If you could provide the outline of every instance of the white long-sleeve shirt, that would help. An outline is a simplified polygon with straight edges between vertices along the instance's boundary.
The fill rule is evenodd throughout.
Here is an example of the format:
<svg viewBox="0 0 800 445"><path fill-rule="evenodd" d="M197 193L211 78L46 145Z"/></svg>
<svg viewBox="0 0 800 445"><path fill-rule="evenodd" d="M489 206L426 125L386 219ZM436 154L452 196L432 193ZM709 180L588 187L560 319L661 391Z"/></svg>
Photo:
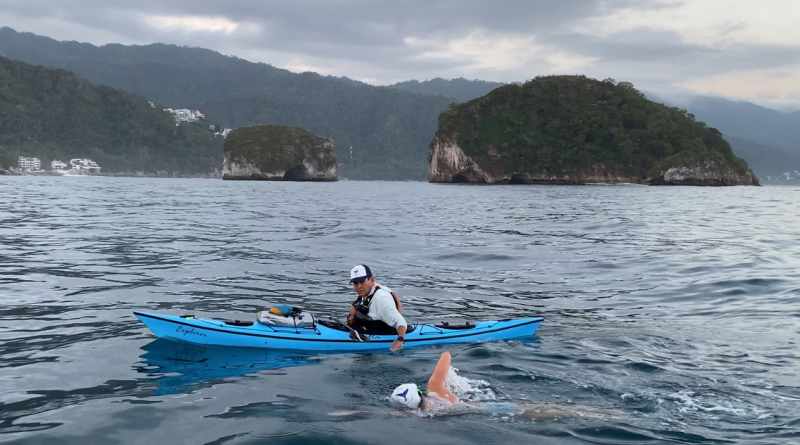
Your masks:
<svg viewBox="0 0 800 445"><path fill-rule="evenodd" d="M388 288L381 286L374 294L370 303L368 316L374 320L380 320L389 325L395 328L402 327L407 327L407 322L397 309L393 296Z"/></svg>

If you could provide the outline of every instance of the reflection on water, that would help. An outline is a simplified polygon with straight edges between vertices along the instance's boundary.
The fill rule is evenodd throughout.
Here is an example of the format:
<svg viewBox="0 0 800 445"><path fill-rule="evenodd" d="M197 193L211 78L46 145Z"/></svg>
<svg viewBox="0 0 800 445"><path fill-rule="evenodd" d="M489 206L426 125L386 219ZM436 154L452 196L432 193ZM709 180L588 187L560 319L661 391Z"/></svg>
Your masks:
<svg viewBox="0 0 800 445"><path fill-rule="evenodd" d="M201 386L211 385L227 378L242 376L259 372L314 364L320 362L315 356L288 352L246 348L228 348L200 346L157 339L141 347L144 352L141 356L142 362L138 370L149 377L155 378L157 395L188 393Z"/></svg>

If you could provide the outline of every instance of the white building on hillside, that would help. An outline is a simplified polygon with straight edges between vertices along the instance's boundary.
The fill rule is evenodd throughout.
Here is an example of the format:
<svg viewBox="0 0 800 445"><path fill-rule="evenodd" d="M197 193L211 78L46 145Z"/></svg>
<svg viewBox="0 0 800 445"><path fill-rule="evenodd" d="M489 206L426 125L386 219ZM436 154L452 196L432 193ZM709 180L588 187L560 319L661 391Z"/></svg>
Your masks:
<svg viewBox="0 0 800 445"><path fill-rule="evenodd" d="M176 122L176 126L182 123L195 122L206 118L205 114L197 110L164 108L163 110L172 114Z"/></svg>
<svg viewBox="0 0 800 445"><path fill-rule="evenodd" d="M41 171L41 160L36 157L30 157L18 156L18 168L22 171Z"/></svg>
<svg viewBox="0 0 800 445"><path fill-rule="evenodd" d="M233 130L229 128L219 128L215 125L213 125L213 124L208 127L210 132L213 132L214 137L220 136L224 138L227 138L228 134Z"/></svg>
<svg viewBox="0 0 800 445"><path fill-rule="evenodd" d="M51 163L51 170L66 170L67 168L67 164L59 160L52 160Z"/></svg>
<svg viewBox="0 0 800 445"><path fill-rule="evenodd" d="M214 133L214 136L222 136L223 138L227 138L227 137L232 130L233 129L228 128L224 128L220 131L218 131Z"/></svg>
<svg viewBox="0 0 800 445"><path fill-rule="evenodd" d="M100 172L101 168L96 162L90 159L83 159L75 158L70 160L71 172L81 174L94 174Z"/></svg>

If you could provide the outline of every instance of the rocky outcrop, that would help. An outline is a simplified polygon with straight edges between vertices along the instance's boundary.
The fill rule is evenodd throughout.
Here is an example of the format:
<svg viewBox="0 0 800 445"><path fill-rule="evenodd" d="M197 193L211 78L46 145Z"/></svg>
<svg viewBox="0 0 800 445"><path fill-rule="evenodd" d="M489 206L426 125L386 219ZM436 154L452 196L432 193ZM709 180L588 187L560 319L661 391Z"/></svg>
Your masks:
<svg viewBox="0 0 800 445"><path fill-rule="evenodd" d="M487 96L452 107L440 116L438 130L431 143L428 176L430 182L492 184L548 184L637 183L657 185L758 185L758 181L745 162L735 156L718 130L707 127L685 111L649 101L628 82L598 81L579 76L553 76L534 80L522 85L511 85L496 89Z"/></svg>
<svg viewBox="0 0 800 445"><path fill-rule="evenodd" d="M431 143L432 151L431 159L429 165L429 178L430 182L458 182L481 183L489 183L498 182L495 178L483 171L477 163L464 153L462 149L453 141L446 137L437 138Z"/></svg>
<svg viewBox="0 0 800 445"><path fill-rule="evenodd" d="M518 170L505 170L496 164L487 166L486 170L470 157L453 141L446 138L440 140L437 136L431 144L431 158L429 166L429 181L436 183L514 184L555 184L572 185L596 183L631 183L642 182L642 178L622 175L611 170L602 164L596 164L587 169L570 174L552 174L545 172L525 172ZM489 154L495 151L490 148Z"/></svg>
<svg viewBox="0 0 800 445"><path fill-rule="evenodd" d="M573 174L549 174L542 172L535 173L514 171L503 171L485 170L471 158L452 140L435 138L431 145L432 151L429 167L429 181L436 183L514 184L555 184L568 185L610 183L640 183L654 185L728 186L737 185L760 185L757 177L749 170L740 171L722 160L712 159L667 162L673 166L656 168L649 176L628 176L613 170L602 164L596 164L587 169L577 171Z"/></svg>
<svg viewBox="0 0 800 445"><path fill-rule="evenodd" d="M647 183L654 185L677 185L710 186L755 185L760 185L758 178L749 170L743 173L717 160L705 160L685 165L675 166L660 170L657 174L648 179Z"/></svg>
<svg viewBox="0 0 800 445"><path fill-rule="evenodd" d="M263 125L236 129L228 135L224 146L223 179L254 180L317 181L335 181L337 177L335 147L332 139L319 137L299 128L269 125Z"/></svg>

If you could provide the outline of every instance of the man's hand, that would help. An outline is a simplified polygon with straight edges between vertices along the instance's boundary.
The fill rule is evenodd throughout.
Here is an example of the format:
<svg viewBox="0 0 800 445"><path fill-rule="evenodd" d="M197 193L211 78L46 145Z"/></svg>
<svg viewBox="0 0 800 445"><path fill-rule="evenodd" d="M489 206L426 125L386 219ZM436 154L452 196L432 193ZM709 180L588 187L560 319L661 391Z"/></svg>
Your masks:
<svg viewBox="0 0 800 445"><path fill-rule="evenodd" d="M407 331L407 326L398 326L397 329L397 337L390 347L390 352L394 352L402 348L405 339L405 335Z"/></svg>
<svg viewBox="0 0 800 445"><path fill-rule="evenodd" d="M395 352L402 348L404 343L404 341L399 339L396 339L392 344L390 348L390 352Z"/></svg>

